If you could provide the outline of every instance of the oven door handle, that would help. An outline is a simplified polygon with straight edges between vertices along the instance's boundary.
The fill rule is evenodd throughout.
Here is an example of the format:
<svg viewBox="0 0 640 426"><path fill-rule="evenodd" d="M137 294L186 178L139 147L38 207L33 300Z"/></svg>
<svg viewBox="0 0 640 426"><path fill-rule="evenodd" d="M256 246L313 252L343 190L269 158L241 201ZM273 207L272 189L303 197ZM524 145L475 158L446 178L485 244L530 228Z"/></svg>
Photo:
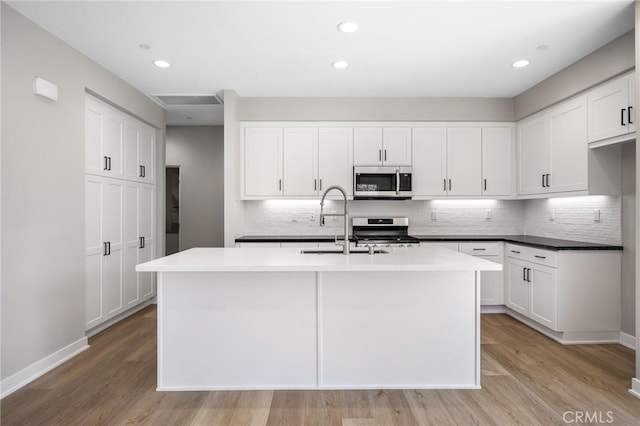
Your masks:
<svg viewBox="0 0 640 426"><path fill-rule="evenodd" d="M399 195L400 193L400 173L399 169L396 169L396 195Z"/></svg>

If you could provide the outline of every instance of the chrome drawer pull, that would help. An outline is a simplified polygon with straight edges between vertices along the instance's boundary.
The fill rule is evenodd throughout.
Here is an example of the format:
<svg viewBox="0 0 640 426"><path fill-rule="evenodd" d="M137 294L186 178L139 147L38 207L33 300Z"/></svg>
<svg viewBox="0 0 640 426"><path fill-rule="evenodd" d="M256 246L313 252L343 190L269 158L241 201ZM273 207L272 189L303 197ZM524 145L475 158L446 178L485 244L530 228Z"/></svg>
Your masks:
<svg viewBox="0 0 640 426"><path fill-rule="evenodd" d="M540 259L546 259L546 258L545 256L535 255L533 256Z"/></svg>

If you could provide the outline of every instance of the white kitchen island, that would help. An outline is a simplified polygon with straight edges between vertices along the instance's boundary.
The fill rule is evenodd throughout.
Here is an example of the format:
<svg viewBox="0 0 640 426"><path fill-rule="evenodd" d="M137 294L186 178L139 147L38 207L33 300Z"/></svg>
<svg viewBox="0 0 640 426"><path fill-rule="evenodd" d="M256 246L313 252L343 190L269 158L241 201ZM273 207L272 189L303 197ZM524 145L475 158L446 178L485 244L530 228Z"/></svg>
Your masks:
<svg viewBox="0 0 640 426"><path fill-rule="evenodd" d="M502 265L441 248L391 248L387 254L301 254L300 248L195 248L139 265L136 270L158 272L158 390L315 389L411 389L480 388L480 308L479 299L480 271L501 270Z"/></svg>

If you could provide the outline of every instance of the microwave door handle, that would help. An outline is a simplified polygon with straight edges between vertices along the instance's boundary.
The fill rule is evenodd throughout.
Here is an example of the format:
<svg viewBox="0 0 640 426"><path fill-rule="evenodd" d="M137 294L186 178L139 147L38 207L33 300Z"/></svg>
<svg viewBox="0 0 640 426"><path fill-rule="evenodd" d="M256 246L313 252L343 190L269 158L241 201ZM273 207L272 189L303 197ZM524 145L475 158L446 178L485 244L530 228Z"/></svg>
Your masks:
<svg viewBox="0 0 640 426"><path fill-rule="evenodd" d="M399 169L396 169L396 195L399 196L400 192L400 174Z"/></svg>

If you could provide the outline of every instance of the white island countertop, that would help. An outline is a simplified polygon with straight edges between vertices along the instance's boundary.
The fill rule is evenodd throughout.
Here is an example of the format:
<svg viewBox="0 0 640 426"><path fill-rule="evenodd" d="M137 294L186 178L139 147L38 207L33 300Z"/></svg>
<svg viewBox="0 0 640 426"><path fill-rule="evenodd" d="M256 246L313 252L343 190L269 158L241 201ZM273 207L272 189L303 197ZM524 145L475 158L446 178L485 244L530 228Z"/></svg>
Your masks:
<svg viewBox="0 0 640 426"><path fill-rule="evenodd" d="M389 253L367 254L352 254L348 256L341 254L301 254L302 248L274 248L194 248L138 265L135 270L142 272L227 272L240 271L253 272L270 271L274 272L301 271L339 271L343 272L356 271L501 271L503 265L439 247L384 248Z"/></svg>

